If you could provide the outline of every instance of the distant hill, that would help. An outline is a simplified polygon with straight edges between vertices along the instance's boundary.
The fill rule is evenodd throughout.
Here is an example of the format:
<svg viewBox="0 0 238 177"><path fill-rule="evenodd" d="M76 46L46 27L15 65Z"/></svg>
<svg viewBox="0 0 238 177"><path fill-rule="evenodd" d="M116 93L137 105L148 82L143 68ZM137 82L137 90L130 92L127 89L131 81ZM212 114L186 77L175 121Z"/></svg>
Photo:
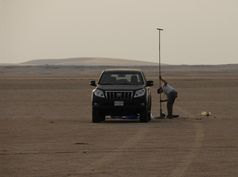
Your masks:
<svg viewBox="0 0 238 177"><path fill-rule="evenodd" d="M107 58L98 58L89 57L85 58L78 58L60 59L47 59L33 60L22 63L20 64L25 65L68 65L87 66L151 66L158 65L157 63L140 61L136 60L115 59Z"/></svg>

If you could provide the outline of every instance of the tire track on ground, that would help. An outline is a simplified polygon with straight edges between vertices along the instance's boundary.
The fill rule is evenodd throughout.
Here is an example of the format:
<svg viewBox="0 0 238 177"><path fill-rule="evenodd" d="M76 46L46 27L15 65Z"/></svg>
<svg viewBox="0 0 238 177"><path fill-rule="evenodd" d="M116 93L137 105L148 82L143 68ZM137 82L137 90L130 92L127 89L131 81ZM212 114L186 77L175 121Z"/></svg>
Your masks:
<svg viewBox="0 0 238 177"><path fill-rule="evenodd" d="M90 167L88 166L81 168L80 173L81 175L88 174L95 172L98 170L102 169L104 167L108 164L118 159L118 157L119 157L124 154L124 150L126 150L134 147L136 144L137 143L146 137L150 127L149 125L145 125L144 127L139 128L139 130L134 134L125 140L119 147L112 151L108 153L99 159L95 161L90 164Z"/></svg>
<svg viewBox="0 0 238 177"><path fill-rule="evenodd" d="M204 133L203 126L198 122L193 123L195 130L195 137L194 142L192 145L191 150L184 158L174 170L173 169L169 176L170 177L182 177L186 174L185 173L189 167L190 166L197 155L197 154L202 146L203 141L204 137ZM184 115L187 116L192 119L195 119L196 117L188 111L180 107L176 106L176 109Z"/></svg>

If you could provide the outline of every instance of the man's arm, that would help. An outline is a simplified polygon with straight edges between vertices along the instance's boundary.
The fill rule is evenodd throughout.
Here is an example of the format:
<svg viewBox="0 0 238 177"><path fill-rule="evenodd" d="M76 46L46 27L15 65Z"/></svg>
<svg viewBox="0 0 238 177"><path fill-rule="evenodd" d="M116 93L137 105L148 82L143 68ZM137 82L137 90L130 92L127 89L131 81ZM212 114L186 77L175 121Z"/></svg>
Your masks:
<svg viewBox="0 0 238 177"><path fill-rule="evenodd" d="M165 80L160 76L160 80L166 85L167 85L167 81Z"/></svg>
<svg viewBox="0 0 238 177"><path fill-rule="evenodd" d="M167 99L163 100L160 100L160 102L167 102L169 100Z"/></svg>

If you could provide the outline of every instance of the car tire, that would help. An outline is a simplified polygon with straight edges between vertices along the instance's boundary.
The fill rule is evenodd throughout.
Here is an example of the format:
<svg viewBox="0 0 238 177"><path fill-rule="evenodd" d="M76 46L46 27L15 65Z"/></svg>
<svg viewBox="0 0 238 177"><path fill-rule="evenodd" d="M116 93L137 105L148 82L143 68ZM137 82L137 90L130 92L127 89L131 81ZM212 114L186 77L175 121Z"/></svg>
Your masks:
<svg viewBox="0 0 238 177"><path fill-rule="evenodd" d="M148 120L151 121L151 111L148 111Z"/></svg>
<svg viewBox="0 0 238 177"><path fill-rule="evenodd" d="M149 122L151 120L150 111L146 110L144 111L140 114L140 121L143 122Z"/></svg>
<svg viewBox="0 0 238 177"><path fill-rule="evenodd" d="M97 110L93 109L92 112L92 122L94 123L98 123L102 121L105 121L105 115L101 112Z"/></svg>

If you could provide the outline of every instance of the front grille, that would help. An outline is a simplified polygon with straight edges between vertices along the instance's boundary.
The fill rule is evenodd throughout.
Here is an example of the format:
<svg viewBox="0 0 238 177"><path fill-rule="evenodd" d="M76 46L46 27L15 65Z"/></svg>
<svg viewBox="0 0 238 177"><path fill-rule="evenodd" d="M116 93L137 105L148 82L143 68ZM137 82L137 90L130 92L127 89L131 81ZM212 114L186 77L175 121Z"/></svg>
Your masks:
<svg viewBox="0 0 238 177"><path fill-rule="evenodd" d="M106 91L106 98L109 100L128 100L132 99L133 95L133 91Z"/></svg>

